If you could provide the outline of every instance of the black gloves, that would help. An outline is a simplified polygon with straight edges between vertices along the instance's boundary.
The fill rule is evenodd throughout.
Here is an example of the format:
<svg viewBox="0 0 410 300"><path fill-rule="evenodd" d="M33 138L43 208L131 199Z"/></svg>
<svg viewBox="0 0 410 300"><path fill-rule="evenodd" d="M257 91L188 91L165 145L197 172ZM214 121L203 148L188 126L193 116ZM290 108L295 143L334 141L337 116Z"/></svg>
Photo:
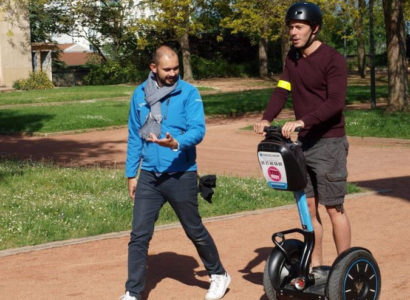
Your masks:
<svg viewBox="0 0 410 300"><path fill-rule="evenodd" d="M212 197L214 193L213 187L214 189L216 186L216 175L205 175L201 177L199 177L198 191L204 199L210 203L212 203Z"/></svg>

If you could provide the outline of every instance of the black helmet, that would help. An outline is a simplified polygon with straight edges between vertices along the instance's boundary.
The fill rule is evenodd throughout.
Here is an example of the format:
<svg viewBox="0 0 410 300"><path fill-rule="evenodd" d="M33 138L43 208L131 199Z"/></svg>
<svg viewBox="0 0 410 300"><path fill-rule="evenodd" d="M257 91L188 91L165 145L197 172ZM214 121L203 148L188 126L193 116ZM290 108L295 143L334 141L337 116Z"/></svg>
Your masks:
<svg viewBox="0 0 410 300"><path fill-rule="evenodd" d="M286 16L286 24L293 20L298 21L304 21L309 23L313 27L317 25L321 28L322 22L322 14L320 8L316 5L312 3L308 2L299 2L292 5L288 10Z"/></svg>

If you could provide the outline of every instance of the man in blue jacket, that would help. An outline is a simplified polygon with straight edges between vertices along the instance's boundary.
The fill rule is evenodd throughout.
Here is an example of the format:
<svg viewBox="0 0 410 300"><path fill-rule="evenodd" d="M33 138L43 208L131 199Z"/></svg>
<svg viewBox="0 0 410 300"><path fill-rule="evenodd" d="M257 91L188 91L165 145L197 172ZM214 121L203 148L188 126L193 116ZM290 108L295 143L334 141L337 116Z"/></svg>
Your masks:
<svg viewBox="0 0 410 300"><path fill-rule="evenodd" d="M161 46L155 51L150 67L151 71L146 81L136 88L132 97L129 116L129 133L126 166L126 175L128 179L129 196L134 199L132 230L128 247L128 279L125 286L127 293L120 298L128 300L140 299L144 287L147 255L149 243L153 235L154 225L163 204L168 201L176 213L189 239L193 242L210 277L210 288L205 296L205 300L221 299L229 286L231 279L222 265L215 243L203 224L198 211L197 194L197 182L196 145L202 141L205 133L205 120L202 100L197 89L179 78L179 63L177 54L168 46Z"/></svg>

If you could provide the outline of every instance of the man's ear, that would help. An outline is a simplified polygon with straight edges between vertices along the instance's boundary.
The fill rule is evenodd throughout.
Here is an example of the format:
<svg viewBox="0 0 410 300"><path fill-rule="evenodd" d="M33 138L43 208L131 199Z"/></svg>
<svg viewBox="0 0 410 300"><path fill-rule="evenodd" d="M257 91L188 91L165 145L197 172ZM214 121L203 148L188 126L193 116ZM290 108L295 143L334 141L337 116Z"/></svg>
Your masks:
<svg viewBox="0 0 410 300"><path fill-rule="evenodd" d="M316 35L317 35L320 29L320 26L318 25L316 25L313 29L312 33Z"/></svg>
<svg viewBox="0 0 410 300"><path fill-rule="evenodd" d="M151 71L155 74L157 73L157 67L155 63L151 63L149 67L150 67Z"/></svg>

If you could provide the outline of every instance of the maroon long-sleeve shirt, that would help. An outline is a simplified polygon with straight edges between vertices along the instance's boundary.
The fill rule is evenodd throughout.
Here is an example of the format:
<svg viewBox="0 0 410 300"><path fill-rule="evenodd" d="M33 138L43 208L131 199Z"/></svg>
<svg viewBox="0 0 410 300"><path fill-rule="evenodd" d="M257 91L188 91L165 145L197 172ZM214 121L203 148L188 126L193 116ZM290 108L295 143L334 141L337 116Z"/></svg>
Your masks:
<svg viewBox="0 0 410 300"><path fill-rule="evenodd" d="M334 137L341 137L345 135L345 125L343 111L345 105L345 101L347 84L347 67L344 57L334 49L327 45L322 43L316 51L306 57L302 57L296 49L291 49L287 57L284 72L281 74L278 86L274 91L263 115L264 120L272 121L279 113L282 109L288 97L289 92L291 92L293 105L296 119L304 121L305 129L299 134L303 138L307 138L312 139Z"/></svg>

